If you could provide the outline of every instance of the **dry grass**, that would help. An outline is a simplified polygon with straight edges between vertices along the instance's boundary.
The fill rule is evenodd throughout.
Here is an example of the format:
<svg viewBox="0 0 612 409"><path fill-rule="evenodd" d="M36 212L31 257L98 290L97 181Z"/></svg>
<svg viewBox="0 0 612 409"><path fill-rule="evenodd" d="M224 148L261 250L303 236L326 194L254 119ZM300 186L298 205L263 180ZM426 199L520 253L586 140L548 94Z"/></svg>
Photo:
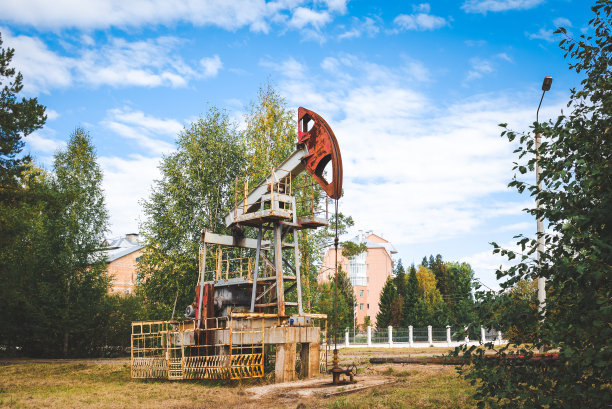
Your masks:
<svg viewBox="0 0 612 409"><path fill-rule="evenodd" d="M258 408L296 408L301 402L308 408L459 408L475 407L470 397L472 389L467 382L459 378L452 367L425 365L398 365L362 366L359 377L385 374L397 380L394 384L332 399L313 397L305 401L280 395L269 395L256 400L249 399L245 391L246 387L268 382L264 379L225 382L142 380L131 380L129 364L121 362L101 363L59 361L50 363L28 362L18 362L0 366L0 407L19 408L119 408L132 407L155 408Z"/></svg>
<svg viewBox="0 0 612 409"><path fill-rule="evenodd" d="M157 408L228 407L237 406L244 396L239 395L241 382L235 382L224 385L220 383L208 382L204 387L202 382L189 381L175 382L159 380L134 380L130 378L129 364L41 363L21 363L13 365L2 366L0 372L0 407L31 408L115 408L136 407Z"/></svg>
<svg viewBox="0 0 612 409"><path fill-rule="evenodd" d="M378 371L396 378L397 382L386 387L373 389L358 395L349 395L336 399L329 403L328 407L334 408L472 408L476 406L474 401L471 397L474 391L467 381L459 378L453 367L428 365L380 365L369 370Z"/></svg>

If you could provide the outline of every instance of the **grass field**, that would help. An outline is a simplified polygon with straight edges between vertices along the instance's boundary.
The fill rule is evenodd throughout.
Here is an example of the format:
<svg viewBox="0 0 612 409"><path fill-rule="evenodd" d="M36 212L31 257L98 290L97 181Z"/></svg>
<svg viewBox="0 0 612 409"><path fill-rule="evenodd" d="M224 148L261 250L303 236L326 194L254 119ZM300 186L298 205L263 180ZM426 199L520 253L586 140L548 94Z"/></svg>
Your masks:
<svg viewBox="0 0 612 409"><path fill-rule="evenodd" d="M369 365L366 357L397 355L388 351L355 350L341 355L343 363L352 362L357 363L360 369L358 378L383 375L389 377L394 383L347 395L327 399L321 396L312 396L307 399L294 397L281 393L271 393L256 399L250 398L249 387L271 383L269 378L234 381L187 381L131 380L129 363L124 360L61 361L6 361L0 364L0 407L17 408L119 408L135 407L152 408L272 408L295 408L302 403L307 408L468 408L476 406L471 397L473 390L468 382L458 377L453 366L415 365ZM403 351L406 356L411 351Z"/></svg>

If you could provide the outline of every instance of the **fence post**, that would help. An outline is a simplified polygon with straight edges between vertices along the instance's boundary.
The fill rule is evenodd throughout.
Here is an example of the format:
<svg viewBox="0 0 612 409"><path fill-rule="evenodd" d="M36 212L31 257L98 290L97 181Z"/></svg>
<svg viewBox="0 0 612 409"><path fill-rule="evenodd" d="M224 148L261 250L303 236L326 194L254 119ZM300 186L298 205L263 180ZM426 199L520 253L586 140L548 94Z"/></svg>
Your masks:
<svg viewBox="0 0 612 409"><path fill-rule="evenodd" d="M371 326L367 326L367 344L368 346L372 346L372 328Z"/></svg>
<svg viewBox="0 0 612 409"><path fill-rule="evenodd" d="M481 344L485 344L486 342L486 336L484 327L481 326L480 328L481 330Z"/></svg>
<svg viewBox="0 0 612 409"><path fill-rule="evenodd" d="M430 325L429 324L427 328L428 330L428 342L430 346L433 346L432 326Z"/></svg>
<svg viewBox="0 0 612 409"><path fill-rule="evenodd" d="M447 324L446 329L447 344L450 348L451 344L451 328L449 324L448 326Z"/></svg>
<svg viewBox="0 0 612 409"><path fill-rule="evenodd" d="M392 331L393 327L392 326L388 326L388 335L389 347L392 348L393 346Z"/></svg>
<svg viewBox="0 0 612 409"><path fill-rule="evenodd" d="M465 336L465 343L468 344L469 342L469 331L468 333L469 327L467 326L464 327L466 335Z"/></svg>
<svg viewBox="0 0 612 409"><path fill-rule="evenodd" d="M498 343L501 345L502 341L502 332L500 331L498 331L497 338Z"/></svg>
<svg viewBox="0 0 612 409"><path fill-rule="evenodd" d="M409 331L409 346L412 347L413 347L413 326L411 325L408 327Z"/></svg>
<svg viewBox="0 0 612 409"><path fill-rule="evenodd" d="M349 335L349 329L347 328L345 332L345 345L348 349L350 340Z"/></svg>

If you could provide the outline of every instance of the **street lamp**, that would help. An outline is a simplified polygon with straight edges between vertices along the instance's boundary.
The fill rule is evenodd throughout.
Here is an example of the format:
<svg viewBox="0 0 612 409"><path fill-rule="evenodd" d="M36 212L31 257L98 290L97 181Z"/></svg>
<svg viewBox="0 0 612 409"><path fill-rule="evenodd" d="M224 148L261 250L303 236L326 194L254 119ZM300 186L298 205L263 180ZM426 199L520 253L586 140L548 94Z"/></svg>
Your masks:
<svg viewBox="0 0 612 409"><path fill-rule="evenodd" d="M540 160L541 135L538 128L536 131L535 145L536 153L536 181L539 191L542 187L540 177L541 173ZM538 264L540 264L542 255L544 250L543 224L542 217L538 215L537 218L537 256ZM539 315L542 315L545 304L546 295L545 290L545 278L541 276L538 279L538 298L539 304L538 309ZM539 111L546 91L550 90L552 82L552 77L546 76L543 81L542 86L542 94L536 114L536 127L539 128ZM540 207L539 200L536 195L536 207L538 211Z"/></svg>

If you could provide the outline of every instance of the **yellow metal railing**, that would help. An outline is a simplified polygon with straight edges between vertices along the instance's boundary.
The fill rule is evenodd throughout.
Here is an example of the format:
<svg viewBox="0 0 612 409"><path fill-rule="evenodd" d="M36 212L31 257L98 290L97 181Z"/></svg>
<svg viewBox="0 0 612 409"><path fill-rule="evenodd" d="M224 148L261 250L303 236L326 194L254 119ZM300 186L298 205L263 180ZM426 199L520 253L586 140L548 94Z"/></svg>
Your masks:
<svg viewBox="0 0 612 409"><path fill-rule="evenodd" d="M239 320L213 318L214 323L205 324L205 329L197 329L171 321L133 322L132 329L131 378L201 379L238 379L264 376L264 340L265 332L264 317L255 314L248 317L243 313Z"/></svg>

